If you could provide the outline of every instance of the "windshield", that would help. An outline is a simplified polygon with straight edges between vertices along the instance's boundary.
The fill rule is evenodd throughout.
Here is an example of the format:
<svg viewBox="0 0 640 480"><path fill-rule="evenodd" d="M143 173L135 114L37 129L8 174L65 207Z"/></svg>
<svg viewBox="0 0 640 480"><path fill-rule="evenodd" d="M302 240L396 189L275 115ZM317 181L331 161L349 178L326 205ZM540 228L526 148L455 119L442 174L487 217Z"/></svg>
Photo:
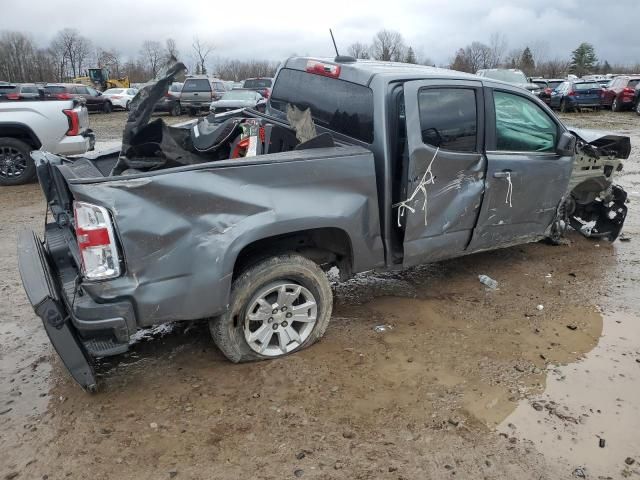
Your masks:
<svg viewBox="0 0 640 480"><path fill-rule="evenodd" d="M226 92L222 95L221 100L243 100L250 101L256 99L256 93L252 91L241 91L235 90L237 91L230 91Z"/></svg>
<svg viewBox="0 0 640 480"><path fill-rule="evenodd" d="M508 70L489 70L484 72L484 76L494 79L511 83L528 83L525 75L521 72L512 71Z"/></svg>
<svg viewBox="0 0 640 480"><path fill-rule="evenodd" d="M183 85L182 83L174 83L169 87L169 91L174 92L181 92Z"/></svg>
<svg viewBox="0 0 640 480"><path fill-rule="evenodd" d="M578 91L583 91L592 89L596 89L600 90L601 88L600 84L596 82L587 82L583 83L578 83L574 84L575 90Z"/></svg>
<svg viewBox="0 0 640 480"><path fill-rule="evenodd" d="M109 89L105 91L104 94L122 94L124 91L124 89Z"/></svg>
<svg viewBox="0 0 640 480"><path fill-rule="evenodd" d="M272 80L267 78L263 79L248 79L244 81L244 88L270 88L272 85Z"/></svg>

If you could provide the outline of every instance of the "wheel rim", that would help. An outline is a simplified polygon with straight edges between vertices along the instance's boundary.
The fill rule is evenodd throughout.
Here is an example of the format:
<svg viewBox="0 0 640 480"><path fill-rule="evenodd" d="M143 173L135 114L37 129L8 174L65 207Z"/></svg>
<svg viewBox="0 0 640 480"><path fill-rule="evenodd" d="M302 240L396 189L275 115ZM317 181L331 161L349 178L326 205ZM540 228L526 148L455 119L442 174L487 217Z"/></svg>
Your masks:
<svg viewBox="0 0 640 480"><path fill-rule="evenodd" d="M614 99L614 100L612 104L612 110L617 110L617 99Z"/></svg>
<svg viewBox="0 0 640 480"><path fill-rule="evenodd" d="M0 177L8 179L14 179L22 176L27 168L27 160L24 154L19 150L13 147L2 146L0 149Z"/></svg>
<svg viewBox="0 0 640 480"><path fill-rule="evenodd" d="M246 311L244 321L244 334L246 342L252 350L264 356L274 357L286 354L300 347L306 340L313 330L317 320L317 304L316 300L310 291L301 285L282 280L268 285L259 290L249 303L249 307Z"/></svg>

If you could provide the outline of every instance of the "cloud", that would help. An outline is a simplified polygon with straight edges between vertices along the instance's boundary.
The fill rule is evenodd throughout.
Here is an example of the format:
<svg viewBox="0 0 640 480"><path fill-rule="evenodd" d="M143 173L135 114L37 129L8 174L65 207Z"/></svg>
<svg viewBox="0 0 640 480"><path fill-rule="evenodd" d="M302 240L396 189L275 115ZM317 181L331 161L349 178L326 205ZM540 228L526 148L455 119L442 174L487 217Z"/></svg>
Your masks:
<svg viewBox="0 0 640 480"><path fill-rule="evenodd" d="M332 27L340 48L344 51L354 41L369 42L379 28L399 30L410 45L439 64L446 64L458 49L475 40L487 42L492 34L501 33L507 41L510 49L546 43L549 57L566 57L582 41L593 43L599 58L614 63L634 64L640 61L640 43L633 40L640 14L640 3L636 0L616 0L614 9L607 17L601 0L514 0L507 2L497 0L444 2L433 0L387 0L351 1L328 0L303 5L291 0L273 0L269 2L212 2L205 0L141 0L137 2L114 0L94 9L78 11L78 2L32 0L28 3L16 2L4 9L0 18L0 30L17 30L30 33L40 44L46 45L57 31L65 27L76 28L100 47L117 49L126 56L135 58L143 41L174 38L184 56L191 53L191 43L195 34L216 44L215 57L260 58L278 61L293 53L325 56L334 54L328 31Z"/></svg>

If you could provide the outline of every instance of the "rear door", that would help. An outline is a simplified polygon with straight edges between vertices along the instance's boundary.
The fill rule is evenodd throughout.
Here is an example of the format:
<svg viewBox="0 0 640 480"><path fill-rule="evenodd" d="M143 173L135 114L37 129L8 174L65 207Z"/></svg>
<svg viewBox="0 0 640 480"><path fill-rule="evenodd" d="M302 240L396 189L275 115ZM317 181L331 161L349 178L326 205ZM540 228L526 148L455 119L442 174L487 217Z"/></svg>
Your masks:
<svg viewBox="0 0 640 480"><path fill-rule="evenodd" d="M407 139L405 156L408 160L405 177L406 187L402 189L404 199L394 205L394 220L404 231L403 251L403 265L408 266L455 256L464 251L470 240L478 215L484 187L484 175L486 160L483 154L484 110L483 91L481 81L428 80L407 82L404 86L404 97Z"/></svg>
<svg viewBox="0 0 640 480"><path fill-rule="evenodd" d="M554 116L525 93L517 90L485 88L486 116L486 154L488 162L485 192L479 219L468 249L474 251L527 242L542 238L554 219L560 202L567 191L573 164L573 156L560 156L555 152L560 134L564 130Z"/></svg>

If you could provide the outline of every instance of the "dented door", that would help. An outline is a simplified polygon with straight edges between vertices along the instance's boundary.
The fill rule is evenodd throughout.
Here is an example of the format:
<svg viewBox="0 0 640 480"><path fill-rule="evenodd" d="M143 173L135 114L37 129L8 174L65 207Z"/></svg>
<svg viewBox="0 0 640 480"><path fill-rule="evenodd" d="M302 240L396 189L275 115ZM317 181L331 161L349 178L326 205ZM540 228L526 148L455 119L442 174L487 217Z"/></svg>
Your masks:
<svg viewBox="0 0 640 480"><path fill-rule="evenodd" d="M568 188L573 162L573 156L561 156L556 153L557 142L563 129L555 117L524 92L508 89L503 90L486 88L485 93L487 118L486 143L488 163L485 192L479 219L468 250L473 251L489 249L543 238L555 217L559 205Z"/></svg>
<svg viewBox="0 0 640 480"><path fill-rule="evenodd" d="M484 106L482 84L476 81L430 80L406 82L404 87L405 115L407 138L408 173L406 187L403 191L404 200L394 205L394 219L404 231L404 265L409 266L456 256L463 252L468 244L478 216L484 185L484 175L486 160L483 154L484 120Z"/></svg>

